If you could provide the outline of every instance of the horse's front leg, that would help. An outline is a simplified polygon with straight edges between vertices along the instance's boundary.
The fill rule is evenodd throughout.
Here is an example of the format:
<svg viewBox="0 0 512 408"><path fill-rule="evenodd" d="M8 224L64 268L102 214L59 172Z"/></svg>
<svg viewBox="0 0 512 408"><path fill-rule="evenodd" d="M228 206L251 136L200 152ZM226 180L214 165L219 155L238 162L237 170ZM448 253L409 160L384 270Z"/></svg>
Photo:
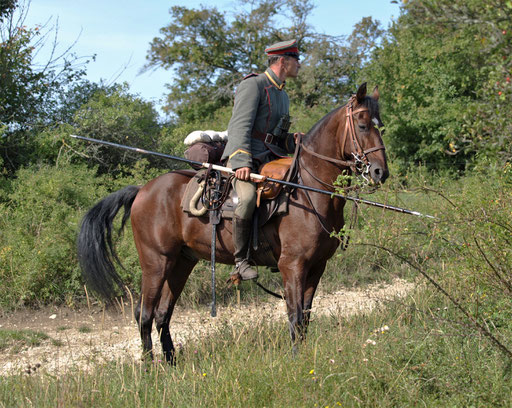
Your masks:
<svg viewBox="0 0 512 408"><path fill-rule="evenodd" d="M304 308L303 312L304 316L303 331L302 330L303 340L304 340L306 335L308 326L310 321L310 317L312 308L313 300L318 284L326 266L326 261L315 263L315 265L310 270L307 277L306 282L304 293L304 302L303 304Z"/></svg>
<svg viewBox="0 0 512 408"><path fill-rule="evenodd" d="M304 317L304 294L306 271L302 262L297 262L289 263L280 260L279 264L279 268L281 272L283 281L289 323L289 327L294 353L297 352L297 345L299 341L303 339L304 335L305 322Z"/></svg>

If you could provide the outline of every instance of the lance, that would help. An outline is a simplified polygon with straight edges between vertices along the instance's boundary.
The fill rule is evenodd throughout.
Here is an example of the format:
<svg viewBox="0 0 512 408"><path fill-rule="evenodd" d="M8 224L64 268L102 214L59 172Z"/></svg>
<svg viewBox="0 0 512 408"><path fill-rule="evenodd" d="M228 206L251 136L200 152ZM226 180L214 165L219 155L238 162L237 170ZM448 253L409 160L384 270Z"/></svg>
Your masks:
<svg viewBox="0 0 512 408"><path fill-rule="evenodd" d="M312 187L291 182L268 177L255 173L251 173L250 178L256 181L266 181L278 183L286 186L340 198L358 203L376 207L405 214L433 219L437 217L399 207L354 197L343 195ZM219 165L208 163L204 163L180 157L130 146L115 143L97 139L74 135L69 135L74 138L127 150L143 154L146 154L182 162L186 163L190 165L197 166L204 168L209 168L230 174L236 173L233 169Z"/></svg>

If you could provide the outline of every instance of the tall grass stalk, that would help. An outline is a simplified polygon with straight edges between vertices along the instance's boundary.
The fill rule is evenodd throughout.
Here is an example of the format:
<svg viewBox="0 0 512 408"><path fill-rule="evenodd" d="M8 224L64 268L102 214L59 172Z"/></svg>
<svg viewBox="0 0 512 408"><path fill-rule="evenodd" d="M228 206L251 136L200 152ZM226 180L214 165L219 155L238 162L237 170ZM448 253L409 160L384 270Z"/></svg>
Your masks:
<svg viewBox="0 0 512 408"><path fill-rule="evenodd" d="M224 326L208 338L187 344L179 350L177 368L158 361L146 363L135 361L128 363L114 362L93 367L91 372L79 371L60 377L45 375L7 377L0 382L0 404L4 406L38 406L187 407L191 406L270 407L294 406L301 407L371 406L380 407L413 406L504 406L509 403L512 390L507 364L485 338L458 332L456 328L440 330L437 318L425 312L434 304L444 305L444 299L421 288L402 302L391 302L373 312L348 318L336 313L316 319L312 324L307 341L302 345L298 357L293 357L285 324L258 321L236 326ZM457 313L452 306L442 307L444 320L456 319Z"/></svg>

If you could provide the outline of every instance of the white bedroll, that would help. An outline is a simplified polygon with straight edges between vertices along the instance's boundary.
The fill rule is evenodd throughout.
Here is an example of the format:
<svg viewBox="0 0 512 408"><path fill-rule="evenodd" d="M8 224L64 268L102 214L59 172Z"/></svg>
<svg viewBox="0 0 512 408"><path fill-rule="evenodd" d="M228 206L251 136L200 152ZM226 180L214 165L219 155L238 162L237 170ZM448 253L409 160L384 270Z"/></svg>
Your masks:
<svg viewBox="0 0 512 408"><path fill-rule="evenodd" d="M196 143L203 142L201 143L222 142L227 142L228 134L227 129L226 131L202 130L196 130L187 135L184 141L184 145L190 146Z"/></svg>

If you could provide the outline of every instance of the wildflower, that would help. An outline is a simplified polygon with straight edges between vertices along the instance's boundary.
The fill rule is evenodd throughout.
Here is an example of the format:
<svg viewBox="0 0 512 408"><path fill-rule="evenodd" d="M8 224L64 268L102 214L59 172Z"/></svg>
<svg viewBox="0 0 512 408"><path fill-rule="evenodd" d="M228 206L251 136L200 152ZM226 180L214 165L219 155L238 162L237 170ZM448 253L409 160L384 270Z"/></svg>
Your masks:
<svg viewBox="0 0 512 408"><path fill-rule="evenodd" d="M369 360L367 358L363 358L362 362L363 361L364 362L368 362Z"/></svg>
<svg viewBox="0 0 512 408"><path fill-rule="evenodd" d="M329 361L332 365L333 363L334 365L335 361L334 359L330 359Z"/></svg>
<svg viewBox="0 0 512 408"><path fill-rule="evenodd" d="M208 374L204 373L202 375L203 377L207 377L205 376Z"/></svg>
<svg viewBox="0 0 512 408"><path fill-rule="evenodd" d="M310 374L314 374L314 372L315 374L314 369L311 369L309 373Z"/></svg>
<svg viewBox="0 0 512 408"><path fill-rule="evenodd" d="M376 345L376 341L372 339L371 340L370 338L366 340L366 342L367 344Z"/></svg>

